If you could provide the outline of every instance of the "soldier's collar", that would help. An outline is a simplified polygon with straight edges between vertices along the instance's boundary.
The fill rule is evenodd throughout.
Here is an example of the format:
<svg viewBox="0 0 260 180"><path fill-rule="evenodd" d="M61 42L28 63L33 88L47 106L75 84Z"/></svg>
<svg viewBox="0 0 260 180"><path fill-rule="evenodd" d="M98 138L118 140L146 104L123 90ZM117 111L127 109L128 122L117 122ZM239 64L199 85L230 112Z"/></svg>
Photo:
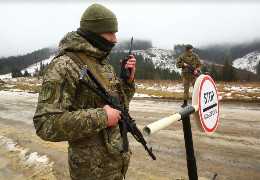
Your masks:
<svg viewBox="0 0 260 180"><path fill-rule="evenodd" d="M185 54L190 57L192 54L193 53L190 53L186 52Z"/></svg>
<svg viewBox="0 0 260 180"><path fill-rule="evenodd" d="M110 53L110 52L115 45L115 44L109 41L105 38L87 29L83 28L78 28L77 31L77 33L90 43L93 46L106 53Z"/></svg>

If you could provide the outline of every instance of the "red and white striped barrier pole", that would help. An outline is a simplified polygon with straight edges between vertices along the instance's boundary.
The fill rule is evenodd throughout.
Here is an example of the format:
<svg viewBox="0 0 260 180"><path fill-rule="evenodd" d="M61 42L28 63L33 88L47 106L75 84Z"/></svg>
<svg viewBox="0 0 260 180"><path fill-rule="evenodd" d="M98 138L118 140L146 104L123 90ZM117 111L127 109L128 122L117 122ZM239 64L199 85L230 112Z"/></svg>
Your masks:
<svg viewBox="0 0 260 180"><path fill-rule="evenodd" d="M220 96L219 95L219 100L221 100L230 96L234 95L236 93L232 91L231 93L228 93L224 95Z"/></svg>

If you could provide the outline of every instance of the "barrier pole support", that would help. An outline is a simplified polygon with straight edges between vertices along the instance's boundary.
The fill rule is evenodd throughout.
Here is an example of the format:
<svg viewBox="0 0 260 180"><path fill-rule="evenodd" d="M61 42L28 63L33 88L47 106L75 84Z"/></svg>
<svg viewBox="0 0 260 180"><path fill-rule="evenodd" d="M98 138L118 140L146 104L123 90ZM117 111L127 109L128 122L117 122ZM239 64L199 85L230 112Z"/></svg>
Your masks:
<svg viewBox="0 0 260 180"><path fill-rule="evenodd" d="M190 115L185 115L187 116L182 117L183 130L184 134L185 145L186 151L187 165L189 180L198 180L197 168L196 164L196 160L194 154L193 142L192 135L190 120Z"/></svg>

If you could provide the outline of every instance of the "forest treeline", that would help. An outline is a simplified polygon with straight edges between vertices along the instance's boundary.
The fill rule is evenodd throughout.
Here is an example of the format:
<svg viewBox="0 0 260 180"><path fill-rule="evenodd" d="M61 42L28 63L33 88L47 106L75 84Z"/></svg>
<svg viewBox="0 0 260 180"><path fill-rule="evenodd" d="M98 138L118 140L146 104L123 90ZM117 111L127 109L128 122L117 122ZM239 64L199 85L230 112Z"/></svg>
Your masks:
<svg viewBox="0 0 260 180"><path fill-rule="evenodd" d="M215 81L247 81L245 82L254 81L260 81L260 68L259 69L257 72L257 74L255 74L249 71L240 69L237 69L232 66L232 62L226 59L223 65L211 64L203 64L202 69L202 73L210 76ZM260 67L260 63L257 65Z"/></svg>
<svg viewBox="0 0 260 180"><path fill-rule="evenodd" d="M132 48L132 50L146 50L153 47L152 44L152 42L147 40L139 40L133 39ZM129 40L131 39L127 40L117 43L113 49L113 51L120 51L129 50L130 46L130 44L131 40Z"/></svg>
<svg viewBox="0 0 260 180"><path fill-rule="evenodd" d="M256 81L260 80L260 62L257 66L257 75L254 74L245 70L241 70L235 69L232 65L232 59L227 58L227 50L223 47L214 47L202 50L195 47L194 50L200 57L202 59L208 59L212 58L215 59L216 65L215 64L211 65L205 64L202 65L202 72L211 76L214 80L225 81ZM54 51L47 48L32 52L22 56L13 56L6 58L0 58L0 74L6 74L11 72L13 77L37 75L41 76L42 72L46 65L42 64L41 61L49 58ZM138 54L134 54L137 61L136 67L137 69L135 76L136 79L171 79L169 80L181 79L181 75L174 71L172 72L168 69L162 69L159 67L155 67L152 61L152 59L143 57L143 56ZM109 63L114 67L116 72L119 77L121 69L120 71L119 59L123 60L122 59L126 56L129 49L130 39L129 41L125 41L119 44L114 48L110 55L110 59ZM259 44L257 43L246 46L243 46L244 50L237 53L231 49L235 49L239 50L242 46L238 46L229 48L229 53L234 55L231 57L242 57L245 55L242 53L248 53L260 48L260 41ZM152 47L152 43L149 41L133 40L133 50L146 50ZM41 64L40 68L34 74L30 74L26 71L22 75L21 70L31 65L36 63L36 62ZM174 49L176 53L175 56L177 56L185 51L186 45L175 45ZM222 53L216 54L214 53L221 51ZM216 64L224 64L221 66Z"/></svg>
<svg viewBox="0 0 260 180"><path fill-rule="evenodd" d="M14 73L19 74L18 70L19 71L21 71L21 70L26 68L31 65L36 63L40 63L41 61L49 58L51 53L50 50L51 49L45 48L44 49L38 50L31 53L25 54L27 55L12 56L5 58L1 58L0 61L0 74L6 74L12 72L16 72Z"/></svg>
<svg viewBox="0 0 260 180"><path fill-rule="evenodd" d="M172 72L168 69L163 69L159 67L155 67L153 63L151 58L146 58L141 55L133 53L137 61L136 62L136 66L137 70L135 73L135 79L153 79L172 80L181 79L181 75L180 74L173 71ZM114 47L112 53L111 51L109 63L113 66L115 70L117 75L120 76L121 68L120 63L119 65L119 60L123 60L128 54L127 53L130 49L130 38L129 41L124 41L120 43L119 43ZM132 46L132 50L146 50L150 48L152 48L152 42L147 40L135 40L134 38Z"/></svg>
<svg viewBox="0 0 260 180"><path fill-rule="evenodd" d="M198 54L198 56L202 59L213 61L219 64L224 64L225 60L228 59L232 61L238 58L241 58L247 54L254 51L260 51L260 40L249 43L247 43L227 46L221 45L214 45L206 47L202 49L194 47L194 53ZM176 53L176 57L178 57L178 56L186 51L186 45L182 44L178 44L174 46L174 50Z"/></svg>
<svg viewBox="0 0 260 180"><path fill-rule="evenodd" d="M37 75L41 76L43 69L46 66L40 62L50 57L50 53L51 53L50 49L45 48L41 50L30 53L23 56L14 56L0 59L0 74L12 73L12 77L30 76L26 70L24 74L21 73L21 70L37 62L41 65L39 70L32 75ZM154 67L152 60L148 58L144 58L143 56L139 55L134 55L137 60L136 68L139 70L135 74L135 79L181 79L180 74L175 72L176 71L171 72L167 69L162 69L158 67ZM129 50L130 40L117 45L114 49L110 55L110 59L109 63L114 67L116 72L119 77L121 69L120 71L121 66L119 64L119 59L123 59L127 54L124 50ZM149 41L135 40L133 43L133 50L145 50L152 47L152 43Z"/></svg>

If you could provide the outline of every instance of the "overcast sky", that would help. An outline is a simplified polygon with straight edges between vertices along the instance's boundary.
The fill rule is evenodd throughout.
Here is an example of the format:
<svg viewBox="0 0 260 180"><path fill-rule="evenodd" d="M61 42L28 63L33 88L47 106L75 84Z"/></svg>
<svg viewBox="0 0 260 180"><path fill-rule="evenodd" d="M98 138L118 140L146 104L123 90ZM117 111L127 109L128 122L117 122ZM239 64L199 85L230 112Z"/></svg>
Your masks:
<svg viewBox="0 0 260 180"><path fill-rule="evenodd" d="M0 0L0 57L24 54L46 47L53 46L57 46L61 38L68 32L76 30L79 26L79 22L82 14L88 6L94 3L99 3L107 7L115 13L118 19L119 27L119 32L117 33L118 41L129 39L133 36L136 39L152 40L153 46L161 48L173 49L174 44L185 44L189 43L197 47L202 47L210 44L237 43L252 41L256 39L260 39L260 1L247 0L243 1L227 0L212 1L208 0L195 1L184 0L180 1L176 0L150 1L146 0L120 1L106 0L108 1L77 1L73 0L69 1L39 1L35 3L38 0L30 1L16 1L10 0L5 2Z"/></svg>

